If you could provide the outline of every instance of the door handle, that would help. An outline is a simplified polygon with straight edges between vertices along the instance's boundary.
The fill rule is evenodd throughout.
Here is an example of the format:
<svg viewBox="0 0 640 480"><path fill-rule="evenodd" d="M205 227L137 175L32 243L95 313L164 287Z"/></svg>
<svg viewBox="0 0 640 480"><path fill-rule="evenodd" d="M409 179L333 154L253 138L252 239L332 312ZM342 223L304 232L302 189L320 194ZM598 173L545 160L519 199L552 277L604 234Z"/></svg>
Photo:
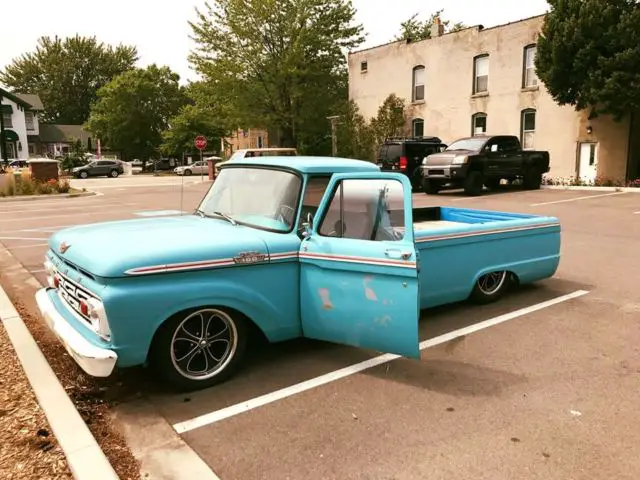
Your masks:
<svg viewBox="0 0 640 480"><path fill-rule="evenodd" d="M412 252L410 251L402 251L398 249L388 249L384 252L386 256L390 258L407 260L412 257Z"/></svg>

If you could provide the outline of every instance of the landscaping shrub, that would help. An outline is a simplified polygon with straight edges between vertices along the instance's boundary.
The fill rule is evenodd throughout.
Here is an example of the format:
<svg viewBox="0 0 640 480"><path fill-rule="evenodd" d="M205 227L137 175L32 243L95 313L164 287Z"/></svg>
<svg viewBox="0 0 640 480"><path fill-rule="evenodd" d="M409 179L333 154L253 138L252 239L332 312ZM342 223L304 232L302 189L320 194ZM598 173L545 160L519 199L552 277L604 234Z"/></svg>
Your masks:
<svg viewBox="0 0 640 480"><path fill-rule="evenodd" d="M542 183L543 185L556 186L576 186L599 187L623 187L640 188L640 178L627 182L612 179L604 177L598 177L592 181L586 181L578 177L559 177L553 178L544 176Z"/></svg>
<svg viewBox="0 0 640 480"><path fill-rule="evenodd" d="M31 195L35 194L39 195L58 194L70 193L71 188L68 180L60 180L52 179L46 182L39 181L31 178L30 172L26 171L19 174L9 173L0 176L0 197L19 195Z"/></svg>

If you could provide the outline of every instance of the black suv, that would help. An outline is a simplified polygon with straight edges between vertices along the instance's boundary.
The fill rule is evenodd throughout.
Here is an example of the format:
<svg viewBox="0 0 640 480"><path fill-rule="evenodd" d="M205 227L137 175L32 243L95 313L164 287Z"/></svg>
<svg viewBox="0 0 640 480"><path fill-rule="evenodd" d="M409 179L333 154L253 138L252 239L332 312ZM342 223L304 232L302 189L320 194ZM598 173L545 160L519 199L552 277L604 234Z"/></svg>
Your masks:
<svg viewBox="0 0 640 480"><path fill-rule="evenodd" d="M382 171L395 171L403 173L409 177L414 190L418 190L422 187L421 182L422 178L421 169L422 160L429 155L443 151L448 146L442 143L441 139L433 136L426 137L392 137L386 139L379 149L377 163Z"/></svg>

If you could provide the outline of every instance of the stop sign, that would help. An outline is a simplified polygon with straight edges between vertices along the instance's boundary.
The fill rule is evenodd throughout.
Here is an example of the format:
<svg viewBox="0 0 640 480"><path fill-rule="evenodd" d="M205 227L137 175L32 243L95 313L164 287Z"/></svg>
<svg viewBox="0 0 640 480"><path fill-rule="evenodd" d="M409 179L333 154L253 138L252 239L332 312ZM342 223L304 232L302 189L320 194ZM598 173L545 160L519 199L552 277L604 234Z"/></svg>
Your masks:
<svg viewBox="0 0 640 480"><path fill-rule="evenodd" d="M195 139L195 145L197 149L202 150L207 147L207 141L205 137L203 136L197 136Z"/></svg>

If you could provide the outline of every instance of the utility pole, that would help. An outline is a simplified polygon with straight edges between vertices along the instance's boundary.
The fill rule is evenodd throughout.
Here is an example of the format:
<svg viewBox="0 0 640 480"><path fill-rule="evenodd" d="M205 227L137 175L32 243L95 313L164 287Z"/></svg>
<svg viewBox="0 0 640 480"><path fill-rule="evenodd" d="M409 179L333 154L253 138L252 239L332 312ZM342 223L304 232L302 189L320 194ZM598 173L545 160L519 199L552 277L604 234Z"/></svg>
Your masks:
<svg viewBox="0 0 640 480"><path fill-rule="evenodd" d="M330 120L331 124L332 146L332 156L337 156L337 126L340 116L331 116L326 119Z"/></svg>

